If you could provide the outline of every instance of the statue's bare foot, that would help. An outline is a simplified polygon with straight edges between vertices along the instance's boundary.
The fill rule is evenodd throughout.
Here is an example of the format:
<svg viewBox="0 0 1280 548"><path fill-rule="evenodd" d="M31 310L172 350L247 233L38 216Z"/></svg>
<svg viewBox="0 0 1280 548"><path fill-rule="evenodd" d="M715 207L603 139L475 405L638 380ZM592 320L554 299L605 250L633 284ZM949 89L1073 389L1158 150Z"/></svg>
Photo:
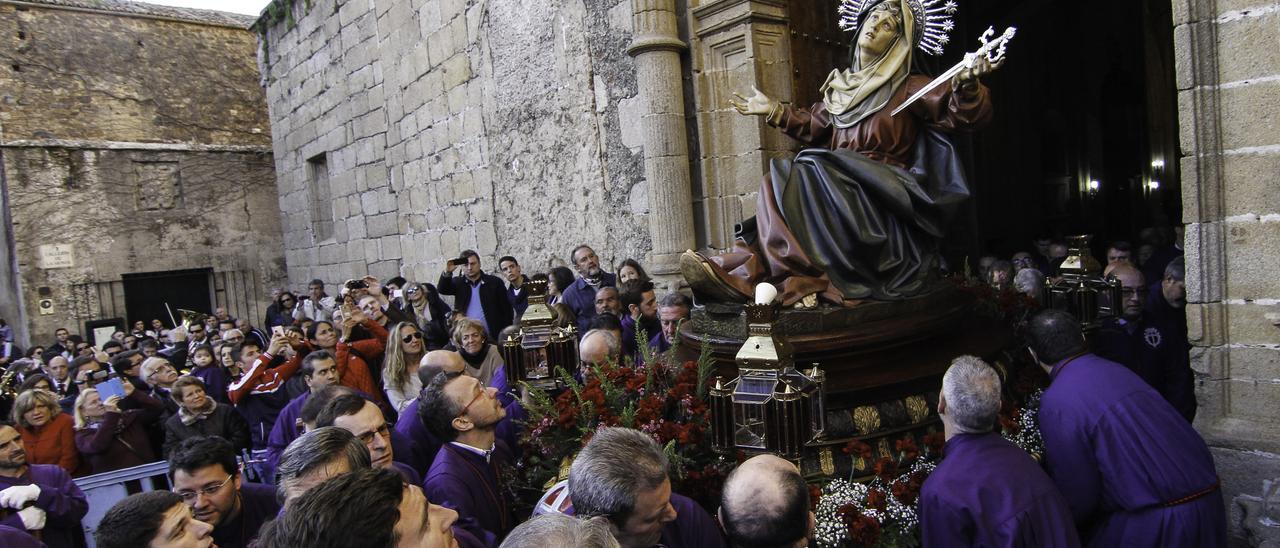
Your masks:
<svg viewBox="0 0 1280 548"><path fill-rule="evenodd" d="M680 269L698 301L703 302L744 303L749 301L749 296L744 294L723 280L707 258L692 250L688 250L680 256Z"/></svg>

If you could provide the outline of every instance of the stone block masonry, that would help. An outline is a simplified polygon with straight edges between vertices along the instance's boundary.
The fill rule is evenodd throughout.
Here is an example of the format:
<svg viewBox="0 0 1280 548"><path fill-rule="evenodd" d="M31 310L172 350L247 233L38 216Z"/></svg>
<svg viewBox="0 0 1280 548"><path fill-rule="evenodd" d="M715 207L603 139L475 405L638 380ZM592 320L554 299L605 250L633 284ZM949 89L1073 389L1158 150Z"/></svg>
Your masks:
<svg viewBox="0 0 1280 548"><path fill-rule="evenodd" d="M567 261L571 249L581 242L593 245L606 263L614 264L630 256L644 260L650 248L643 160L639 146L624 139L621 107L639 94L632 60L625 52L630 39L630 0L559 0L532 5L513 1L424 0L420 1L320 1L292 5L294 23L261 19L259 59L270 110L290 283L299 286L315 276L333 282L373 270L434 282L446 260L467 247L478 251L487 270L496 271L496 258L507 253L519 257L530 274ZM332 232L319 225L315 205L332 209ZM327 190L330 202L314 204ZM327 180L316 176L316 167L326 170Z"/></svg>
<svg viewBox="0 0 1280 548"><path fill-rule="evenodd" d="M4 192L4 228L12 244L0 247L0 316L14 326L18 346L48 345L57 326L83 335L85 321L128 316L122 275L208 268L212 304L261 322L269 288L284 284L284 257L266 106L255 61L256 36L248 30L252 17L112 0L0 0L0 179ZM43 314L39 302L52 302L52 314ZM57 261L47 256L49 249L57 250Z"/></svg>

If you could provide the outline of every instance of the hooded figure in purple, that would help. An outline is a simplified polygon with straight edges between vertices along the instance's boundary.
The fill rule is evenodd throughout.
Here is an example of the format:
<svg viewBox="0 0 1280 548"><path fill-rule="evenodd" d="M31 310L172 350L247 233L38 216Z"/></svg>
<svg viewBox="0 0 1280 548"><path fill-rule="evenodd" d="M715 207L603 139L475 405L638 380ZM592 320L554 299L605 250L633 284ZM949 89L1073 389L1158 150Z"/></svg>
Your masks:
<svg viewBox="0 0 1280 548"><path fill-rule="evenodd" d="M946 437L943 460L922 486L918 510L924 546L1073 547L1080 546L1070 507L1050 478L1026 452L992 431L1001 405L1001 381L995 370L975 356L962 356L955 359L944 376L938 406Z"/></svg>
<svg viewBox="0 0 1280 548"><path fill-rule="evenodd" d="M1226 546L1226 513L1213 460L1204 441L1185 419L1154 389L1126 367L1087 352L1079 323L1067 313L1049 309L1032 318L1027 329L1032 351L1040 365L1049 371L1051 383L1041 400L1039 423L1045 447L1047 470L1070 505L1083 542L1091 546Z"/></svg>

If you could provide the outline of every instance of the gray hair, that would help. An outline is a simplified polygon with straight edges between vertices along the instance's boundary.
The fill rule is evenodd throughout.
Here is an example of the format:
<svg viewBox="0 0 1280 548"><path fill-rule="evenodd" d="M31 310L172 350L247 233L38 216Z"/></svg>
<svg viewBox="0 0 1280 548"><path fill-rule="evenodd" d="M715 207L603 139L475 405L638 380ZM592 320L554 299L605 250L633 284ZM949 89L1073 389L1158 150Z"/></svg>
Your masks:
<svg viewBox="0 0 1280 548"><path fill-rule="evenodd" d="M657 305L661 308L683 307L690 310L692 307L688 298L679 292L673 291L662 296Z"/></svg>
<svg viewBox="0 0 1280 548"><path fill-rule="evenodd" d="M281 455L276 471L277 497L282 502L286 500L289 489L295 484L298 478L322 466L339 461L345 461L351 471L371 467L371 458L366 446L347 430L338 427L326 426L305 433L291 442Z"/></svg>
<svg viewBox="0 0 1280 548"><path fill-rule="evenodd" d="M953 360L943 379L941 396L946 400L947 415L958 433L979 433L991 431L994 426L1001 403L1001 381L995 370L982 360L974 356L964 355Z"/></svg>
<svg viewBox="0 0 1280 548"><path fill-rule="evenodd" d="M620 548L620 544L613 536L607 519L599 517L581 519L557 513L536 516L516 527L501 544L499 548L517 548L553 546L571 548Z"/></svg>
<svg viewBox="0 0 1280 548"><path fill-rule="evenodd" d="M600 428L571 465L568 483L569 492L577 515L585 517L606 516L621 529L634 509L638 493L656 489L668 480L668 459L656 441L645 433L632 429L616 427Z"/></svg>
<svg viewBox="0 0 1280 548"><path fill-rule="evenodd" d="M165 358L157 355L146 359L141 363L140 368L141 377L148 382L150 382L149 377L160 367L164 365L170 365L169 361Z"/></svg>
<svg viewBox="0 0 1280 548"><path fill-rule="evenodd" d="M1176 281L1185 281L1185 257L1179 256L1167 265L1163 273L1164 278L1167 279L1171 278Z"/></svg>
<svg viewBox="0 0 1280 548"><path fill-rule="evenodd" d="M1017 292L1033 296L1038 296L1043 289L1044 279L1044 275L1038 270L1034 268L1026 268L1019 271L1014 277L1013 284Z"/></svg>

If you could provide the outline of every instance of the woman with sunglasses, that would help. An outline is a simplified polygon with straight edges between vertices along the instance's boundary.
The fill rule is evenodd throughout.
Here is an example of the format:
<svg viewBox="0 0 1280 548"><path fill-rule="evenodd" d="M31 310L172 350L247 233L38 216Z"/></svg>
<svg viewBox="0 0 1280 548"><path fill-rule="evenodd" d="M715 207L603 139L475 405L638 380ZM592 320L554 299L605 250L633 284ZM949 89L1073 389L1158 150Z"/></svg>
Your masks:
<svg viewBox="0 0 1280 548"><path fill-rule="evenodd" d="M419 363L427 351L422 333L413 322L399 322L391 331L394 340L389 340L386 346L386 354L384 359L382 379L385 392L392 407L399 413L417 396L421 389L421 382L418 376Z"/></svg>
<svg viewBox="0 0 1280 548"><path fill-rule="evenodd" d="M437 290L434 285L427 283L412 283L405 288L405 297L401 305L401 309L408 321L414 322L423 334L425 351L440 349L449 344L448 319L452 309L441 299Z"/></svg>
<svg viewBox="0 0 1280 548"><path fill-rule="evenodd" d="M269 329L275 326L291 326L294 320L294 312L298 302L297 297L292 293L288 291L282 291L273 304L268 307L265 320L265 329Z"/></svg>

